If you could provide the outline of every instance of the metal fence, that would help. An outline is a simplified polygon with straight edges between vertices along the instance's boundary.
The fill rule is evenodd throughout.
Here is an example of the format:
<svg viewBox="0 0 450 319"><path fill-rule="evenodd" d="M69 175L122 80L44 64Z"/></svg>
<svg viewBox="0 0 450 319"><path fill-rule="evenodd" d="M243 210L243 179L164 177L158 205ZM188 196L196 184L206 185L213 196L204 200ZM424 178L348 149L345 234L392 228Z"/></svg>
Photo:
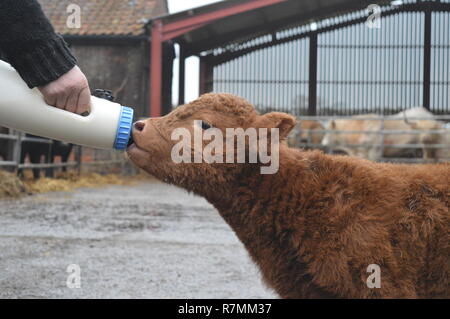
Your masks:
<svg viewBox="0 0 450 319"><path fill-rule="evenodd" d="M383 116L358 117L352 116L303 116L288 138L288 144L292 147L296 147L308 149L319 149L331 154L341 154L361 157L375 161L386 162L425 163L450 162L450 116L416 117ZM352 123L346 122L344 128L332 127L329 123L348 119ZM413 126L421 121L437 125L428 129ZM314 129L302 127L302 122L313 121L318 124ZM376 123L374 125L353 125L360 121ZM406 123L396 128L395 124L389 125L388 123Z"/></svg>
<svg viewBox="0 0 450 319"><path fill-rule="evenodd" d="M392 114L411 107L423 106L436 114L450 114L450 60L450 0L435 1L404 0L394 2L381 8L380 28L369 28L366 23L370 12L363 10L319 21L313 21L309 24L283 30L246 42L205 52L202 58L214 67L212 81L208 86L215 92L230 92L247 98L262 111L281 110L297 115L349 115L373 112L381 114Z"/></svg>
<svg viewBox="0 0 450 319"><path fill-rule="evenodd" d="M52 163L48 162L40 163L30 163L28 160L21 164L22 143L27 142L31 142L41 144L50 144L54 142L48 139L29 137L22 133L14 130L10 130L4 134L0 134L0 147L3 151L0 157L0 169L7 169L13 171L32 169L49 169L70 168L75 169L77 173L81 173L82 169L91 170L94 166L97 170L104 166L117 165L123 172L127 159L123 154L115 151L99 150L78 146L74 146L72 155L67 163L60 162ZM1 159L6 155L6 158Z"/></svg>

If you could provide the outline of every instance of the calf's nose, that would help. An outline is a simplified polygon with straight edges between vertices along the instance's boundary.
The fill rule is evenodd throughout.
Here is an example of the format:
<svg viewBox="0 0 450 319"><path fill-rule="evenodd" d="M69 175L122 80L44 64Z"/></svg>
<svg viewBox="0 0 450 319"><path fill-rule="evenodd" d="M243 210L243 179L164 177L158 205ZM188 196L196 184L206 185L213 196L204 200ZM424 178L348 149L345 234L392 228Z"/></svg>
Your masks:
<svg viewBox="0 0 450 319"><path fill-rule="evenodd" d="M145 126L145 122L141 121L138 121L134 123L134 129L141 132L142 131L144 130Z"/></svg>

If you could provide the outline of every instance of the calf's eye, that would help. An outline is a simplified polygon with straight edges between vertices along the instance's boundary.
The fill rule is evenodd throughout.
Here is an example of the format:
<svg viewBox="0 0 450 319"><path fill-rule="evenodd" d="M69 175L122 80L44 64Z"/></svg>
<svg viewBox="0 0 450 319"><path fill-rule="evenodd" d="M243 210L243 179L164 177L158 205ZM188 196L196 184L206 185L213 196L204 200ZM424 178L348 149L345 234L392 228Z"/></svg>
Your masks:
<svg viewBox="0 0 450 319"><path fill-rule="evenodd" d="M204 130L206 130L212 127L210 123L209 125L209 123L202 120L202 124L201 122L202 128Z"/></svg>

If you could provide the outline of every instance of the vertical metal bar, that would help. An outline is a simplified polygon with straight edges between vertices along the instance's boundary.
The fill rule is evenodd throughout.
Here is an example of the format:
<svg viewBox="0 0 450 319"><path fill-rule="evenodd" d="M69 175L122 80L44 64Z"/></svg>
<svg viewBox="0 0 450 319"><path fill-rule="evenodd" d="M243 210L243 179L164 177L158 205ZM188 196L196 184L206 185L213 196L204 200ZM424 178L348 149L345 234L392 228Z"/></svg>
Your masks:
<svg viewBox="0 0 450 319"><path fill-rule="evenodd" d="M258 52L257 50L258 62L258 71L257 75L258 85L258 92L257 94L258 104L261 105L263 100L263 81L262 83L263 77L263 53L260 49Z"/></svg>
<svg viewBox="0 0 450 319"><path fill-rule="evenodd" d="M447 41L444 41L444 45L448 45L449 43L448 39L450 38L449 30L450 26L449 19L450 19L450 15L447 11L446 13L442 13L442 17L445 22L444 33L444 39L447 39ZM445 83L443 85L445 97L444 95L443 98L441 111L442 113L449 112L450 112L450 111L446 102L446 101L450 101L450 97L449 90L444 89L447 87ZM448 58L446 60L447 72L446 70L445 75L444 80L448 82L450 79L450 62ZM448 46L447 46L443 48L444 52L447 57L449 56L450 50Z"/></svg>
<svg viewBox="0 0 450 319"><path fill-rule="evenodd" d="M373 100L374 96L374 82L373 84L374 75L375 71L374 70L375 65L374 56L374 51L377 48L373 49L372 47L374 44L374 34L377 30L378 29L374 28L369 30L368 29L369 35L367 38L368 40L367 46L371 48L367 50L368 52L368 59L367 63L369 66L368 79L368 109L369 107L371 114L374 110L374 104Z"/></svg>
<svg viewBox="0 0 450 319"><path fill-rule="evenodd" d="M266 47L267 62L266 67L268 74L267 78L268 82L268 90L267 88L268 96L266 103L267 102L269 107L273 107L272 102L273 95L272 92L273 84L272 80L274 79L274 74L272 69L273 63L273 56L269 46L267 49Z"/></svg>
<svg viewBox="0 0 450 319"><path fill-rule="evenodd" d="M82 148L81 146L77 146L75 149L75 160L77 164L76 163L76 167L77 175L79 176L81 175L82 165Z"/></svg>
<svg viewBox="0 0 450 319"><path fill-rule="evenodd" d="M300 70L298 61L303 59L303 55L294 54L297 50L300 45L301 39L293 42L289 43L289 52L288 56L290 56L290 65L292 66L289 71L289 80L291 81L288 87L288 94L290 101L292 107L296 107L297 114L300 114L300 107L301 109L300 101L300 97L298 93L295 89L296 85L294 81L297 80L297 75L302 79L302 74ZM293 58L297 56L297 59ZM293 103L299 103L297 105ZM298 91L301 92L301 90Z"/></svg>
<svg viewBox="0 0 450 319"><path fill-rule="evenodd" d="M222 76L222 65L217 65L215 66L214 67L214 92L221 92L221 90L219 90L220 84L219 86L219 81Z"/></svg>
<svg viewBox="0 0 450 319"><path fill-rule="evenodd" d="M338 105L342 105L341 102L342 102L341 97L341 90L342 72L342 68L343 64L342 59L343 56L342 51L340 44L342 44L341 38L342 32L342 30L336 30L334 33L335 46L336 50L336 59L337 71L335 75L336 84L334 85L335 89L335 97L337 104ZM346 111L344 105L344 110L340 110L342 111Z"/></svg>
<svg viewBox="0 0 450 319"><path fill-rule="evenodd" d="M263 76L264 86L265 87L264 92L264 97L265 95L264 102L267 107L267 103L269 99L269 88L266 81L270 79L270 73L268 72L268 68L269 60L267 48L263 50L264 57L263 68L264 72Z"/></svg>
<svg viewBox="0 0 450 319"><path fill-rule="evenodd" d="M329 61L323 57L327 55L327 53L321 45L323 37L323 34L318 34L317 55L317 97L320 97L322 103L328 101L328 96L324 90L324 86L322 82L324 75L323 75L325 71L330 69L328 67ZM318 112L320 113L322 108L327 108L327 106L319 103L319 107L316 104L316 116ZM330 72L328 72L330 75L331 78Z"/></svg>
<svg viewBox="0 0 450 319"><path fill-rule="evenodd" d="M308 115L316 115L317 111L317 33L313 33L309 38L310 39L309 52L309 87L308 108Z"/></svg>
<svg viewBox="0 0 450 319"><path fill-rule="evenodd" d="M254 106L258 104L260 100L260 81L259 83L260 75L260 55L258 51L252 53L251 60L252 60L253 78L254 82L253 86L254 92L253 96L254 102Z"/></svg>
<svg viewBox="0 0 450 319"><path fill-rule="evenodd" d="M225 90L223 90L227 93L232 93L231 87L231 83L232 69L231 71L232 65L232 61L228 61L224 66L226 69L226 75L224 78L226 81L224 83Z"/></svg>
<svg viewBox="0 0 450 319"><path fill-rule="evenodd" d="M393 70L394 53L394 48L391 46L395 44L394 40L393 42L394 34L396 31L395 26L396 28L395 21L395 17L394 15L391 19L391 26L389 30L389 46L390 44L389 53L389 61L388 68L389 70ZM389 112L391 112L393 104L393 86L392 82L395 80L393 72L389 72L388 78L391 83L387 86L388 96L388 104L386 105Z"/></svg>
<svg viewBox="0 0 450 319"><path fill-rule="evenodd" d="M380 146L377 160L380 161L383 157L384 159L384 150L385 146L384 145L385 135L383 134L385 126L385 116L384 114L380 116L383 118L381 120L379 134L379 142Z"/></svg>
<svg viewBox="0 0 450 319"><path fill-rule="evenodd" d="M254 93L253 86L253 71L255 67L254 67L252 59L252 54L248 54L244 56L245 60L244 66L245 64L246 84L246 91L247 99L252 103L254 103L253 98L253 91Z"/></svg>
<svg viewBox="0 0 450 319"><path fill-rule="evenodd" d="M403 97L404 81L403 72L405 63L406 61L402 58L405 57L404 52L409 49L402 46L408 43L405 43L405 27L404 29L405 22L403 18L403 14L398 14L399 24L399 28L400 32L397 32L397 39L396 43L399 45L398 52L398 57L397 61L398 65L398 79L399 83L398 94L397 103L397 108L396 112L401 111L403 106Z"/></svg>
<svg viewBox="0 0 450 319"><path fill-rule="evenodd" d="M383 70L381 80L381 88L383 99L382 97L381 105L383 114L384 114L384 110L387 104L387 94L386 90L387 86L386 84L387 78L387 74L389 73L387 65L388 61L388 56L389 48L386 48L382 50L382 60ZM386 17L382 28L381 29L383 33L382 36L382 45L387 45L389 42L387 36L387 30L390 26L390 17L387 18Z"/></svg>
<svg viewBox="0 0 450 319"><path fill-rule="evenodd" d="M244 56L245 62L245 67L246 73L245 71L246 77L246 97L252 104L253 102L253 80L252 71L254 68L251 57L251 55L246 55Z"/></svg>
<svg viewBox="0 0 450 319"><path fill-rule="evenodd" d="M179 47L179 82L178 84L179 88L178 105L186 104L185 103L185 58L186 60L185 54L185 50L181 44Z"/></svg>
<svg viewBox="0 0 450 319"><path fill-rule="evenodd" d="M445 22L444 33L445 38L449 39L450 33L449 35L450 23L449 21L450 17L450 13L446 12L442 14L442 15ZM441 113L449 112L448 106L447 101L450 102L450 95L449 90L444 90L445 94L445 98L442 104L442 108ZM450 62L448 58L446 59L447 67L447 72L445 72L445 81L447 81L447 85L450 78ZM446 47L442 49L445 50L447 58L450 54L449 55L450 48ZM445 84L444 83L444 88L446 88Z"/></svg>
<svg viewBox="0 0 450 319"><path fill-rule="evenodd" d="M284 47L285 49L285 44L281 44L280 46L279 44L279 57L280 63L282 67L280 67L279 76L279 87L278 91L279 99L281 106L282 111L286 110L286 106L285 99L286 93L285 89L286 89L285 85L286 73L286 67L285 52Z"/></svg>
<svg viewBox="0 0 450 319"><path fill-rule="evenodd" d="M350 98L349 105L352 111L356 108L356 104L355 100L356 96L356 92L355 88L357 88L355 74L357 73L355 72L356 68L355 66L356 52L355 42L356 28L357 26L353 25L350 29L350 55L351 59L350 68L350 76L349 80L351 81L352 85L348 86L350 87Z"/></svg>
<svg viewBox="0 0 450 319"><path fill-rule="evenodd" d="M305 67L304 62L307 66L309 63L307 59L307 55L304 51L304 39L300 40L297 40L296 44L291 49L291 62L294 67L292 68L291 73L291 80L293 81L290 87L290 95L292 102L297 101L298 105L296 105L298 109L298 114L305 114L302 109L301 100L301 95L305 96L306 94L303 87L306 76L304 76L303 68Z"/></svg>
<svg viewBox="0 0 450 319"><path fill-rule="evenodd" d="M430 71L431 69L430 76L430 108L436 105L435 97L437 96L436 91L438 87L439 79L439 70L441 65L439 59L439 49L434 46L439 43L438 41L436 29L436 19L432 19L431 27L430 53Z"/></svg>
<svg viewBox="0 0 450 319"><path fill-rule="evenodd" d="M357 89L358 93L357 100L357 105L360 110L363 106L364 87L362 81L364 80L363 77L363 68L364 64L363 57L362 39L364 29L362 29L366 26L362 26L356 30L358 30L357 42L355 43L359 45L357 49L357 58L356 62L357 68L357 83L358 81Z"/></svg>
<svg viewBox="0 0 450 319"><path fill-rule="evenodd" d="M269 82L268 87L268 94L269 92L268 98L269 106L272 107L276 107L276 105L274 105L273 94L273 90L275 77L275 73L273 69L274 53L274 52L269 46L267 49L268 62L267 66L269 74L268 78Z"/></svg>
<svg viewBox="0 0 450 319"><path fill-rule="evenodd" d="M432 18L434 23L432 31L435 35L437 39L435 43L434 50L438 52L439 56L439 74L438 78L434 84L436 86L437 94L433 98L434 102L431 102L432 107L433 105L432 111L436 112L440 112L443 100L442 100L445 93L442 89L444 88L443 84L445 83L445 76L444 72L446 64L445 49L443 46L445 45L445 38L443 38L443 31L442 27L446 24L442 18L441 13L435 12Z"/></svg>
<svg viewBox="0 0 450 319"><path fill-rule="evenodd" d="M346 92L347 92L347 88L348 84L347 85L348 75L348 66L349 66L347 58L348 58L348 52L347 45L348 33L346 28L341 30L340 31L341 37L342 53L342 57L341 66L342 64L341 74L342 88L341 86L342 93L341 95L343 104L345 105L345 111L346 113L350 112L350 109L348 104Z"/></svg>
<svg viewBox="0 0 450 319"><path fill-rule="evenodd" d="M435 47L431 49L435 52L434 57L434 63L435 75L433 79L434 81L433 99L433 103L430 103L430 109L432 106L432 111L438 110L440 106L440 101L443 94L441 91L441 84L443 80L442 75L442 68L445 62L442 58L443 57L442 52L442 48L439 46L444 44L441 38L441 27L442 23L440 23L440 16L433 12L432 17L433 23L433 27L432 31L434 34L435 41L431 45ZM436 57L436 52L437 54L437 60ZM437 71L437 77L436 74L436 69Z"/></svg>
<svg viewBox="0 0 450 319"><path fill-rule="evenodd" d="M402 51L399 40L400 40L400 35L402 31L401 28L401 20L400 22L401 16L397 14L393 17L395 17L395 23L394 42L394 46L398 46L394 50L395 54L394 67L394 80L397 84L393 86L395 96L394 101L395 101L391 112L397 112L399 104L400 104L399 100L399 96L401 93L401 76L400 72L401 68L401 51Z"/></svg>
<svg viewBox="0 0 450 319"><path fill-rule="evenodd" d="M206 62L204 58L203 57L199 57L199 95L206 93Z"/></svg>
<svg viewBox="0 0 450 319"><path fill-rule="evenodd" d="M428 8L424 10L425 23L424 24L424 53L423 84L423 105L426 109L430 109L430 84L431 62L431 24L432 20L431 16L431 12Z"/></svg>
<svg viewBox="0 0 450 319"><path fill-rule="evenodd" d="M375 89L375 100L374 105L378 112L381 105L380 99L380 95L381 95L379 83L381 80L380 76L380 72L383 70L382 63L380 60L380 54L381 50L380 47L380 35L381 31L377 29L376 33L375 42L376 48L373 50L377 50L375 52L375 59L374 64L376 69L375 70L374 81L376 82L374 83ZM377 67L381 65L381 68Z"/></svg>
<svg viewBox="0 0 450 319"><path fill-rule="evenodd" d="M157 117L161 115L161 106L162 84L162 21L156 20L153 24L152 30L151 47L151 73L150 100L150 117Z"/></svg>
<svg viewBox="0 0 450 319"><path fill-rule="evenodd" d="M199 81L199 92L200 94L204 94L212 91L213 68L210 63L206 58L202 57L200 57L200 61L199 68L200 66Z"/></svg>
<svg viewBox="0 0 450 319"><path fill-rule="evenodd" d="M414 81L411 68L413 68L415 64L415 62L413 58L413 54L408 54L408 61L407 68L406 79L410 81ZM407 101L406 101L408 109L409 108L413 106L412 100L412 85L413 84L409 83L407 89L408 87ZM416 50L414 46L413 36L412 36L415 31L415 27L414 28L413 30L407 29L409 30L408 35L409 35L408 40L409 45L411 45L411 50L410 48L411 53L415 51ZM415 24L413 24L412 13L409 12L404 14L408 15L407 16L407 24L410 26L414 25L415 26Z"/></svg>
<svg viewBox="0 0 450 319"><path fill-rule="evenodd" d="M15 170L16 175L18 171L18 165L19 167L21 159L22 143L22 139L23 133L22 133L18 131L13 131L13 134L16 135L17 139L14 141L13 154L12 160L16 163Z"/></svg>

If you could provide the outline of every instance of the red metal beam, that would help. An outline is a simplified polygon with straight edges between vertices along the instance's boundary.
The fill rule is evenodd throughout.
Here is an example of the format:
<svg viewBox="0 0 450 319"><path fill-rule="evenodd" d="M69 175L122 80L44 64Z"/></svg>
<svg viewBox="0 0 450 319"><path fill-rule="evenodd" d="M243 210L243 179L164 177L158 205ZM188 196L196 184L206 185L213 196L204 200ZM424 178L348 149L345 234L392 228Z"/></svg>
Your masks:
<svg viewBox="0 0 450 319"><path fill-rule="evenodd" d="M187 30L191 31L204 26L204 25L217 20L223 18L245 12L268 6L287 1L288 0L254 0L241 4L240 4L212 12L194 16L178 21L166 24L163 27L163 31L166 35L171 32L176 35L166 40L168 40L181 34L177 32L174 31L184 31L180 33L187 32L183 30L189 29Z"/></svg>
<svg viewBox="0 0 450 319"><path fill-rule="evenodd" d="M161 102L162 92L162 46L163 42L174 38L186 33L202 27L214 21L230 16L283 2L288 0L253 0L244 3L238 4L212 12L194 16L178 21L166 24L160 19L155 20L152 27L151 50L151 58L150 95L150 117L156 117L161 116L162 112ZM201 84L204 90L206 87L205 79L206 75L205 65L203 65L203 81Z"/></svg>
<svg viewBox="0 0 450 319"><path fill-rule="evenodd" d="M155 20L152 28L151 51L151 67L150 65L151 78L149 92L150 90L150 117L156 117L161 116L162 110L161 104L162 88L162 24L162 20Z"/></svg>
<svg viewBox="0 0 450 319"><path fill-rule="evenodd" d="M163 32L163 41L171 40L172 39L177 37L181 35L189 32L202 27L206 25L208 23L201 23L203 24L198 24L178 30L173 31Z"/></svg>

